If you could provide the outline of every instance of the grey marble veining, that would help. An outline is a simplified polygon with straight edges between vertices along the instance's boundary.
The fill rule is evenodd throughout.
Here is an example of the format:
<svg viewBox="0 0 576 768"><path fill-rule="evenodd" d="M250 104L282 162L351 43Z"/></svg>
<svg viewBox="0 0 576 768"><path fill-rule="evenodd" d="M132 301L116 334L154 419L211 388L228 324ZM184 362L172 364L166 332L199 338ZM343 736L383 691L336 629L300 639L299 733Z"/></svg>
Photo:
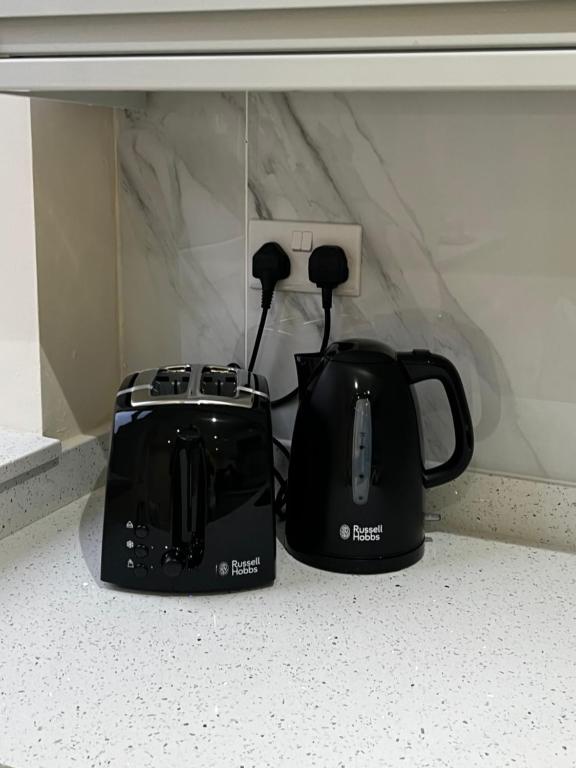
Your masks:
<svg viewBox="0 0 576 768"><path fill-rule="evenodd" d="M122 361L124 373L146 367L190 361L225 363L244 360L245 291L244 242L244 95L157 94L150 96L146 110L119 112L118 151L120 172L121 294L122 318Z"/></svg>
<svg viewBox="0 0 576 768"><path fill-rule="evenodd" d="M576 192L576 106L562 94L523 94L251 93L246 116L244 94L152 94L144 111L119 113L120 202L123 370L186 360L242 361L253 338L259 314L259 292L245 288L245 202L249 217L361 223L364 237L361 297L335 300L333 338L353 336L377 337L400 349L427 347L452 359L461 373L472 410L477 440L474 465L482 470L576 482L576 356L569 352L576 329L576 270L571 249L576 233L573 199ZM317 296L278 293L267 325L258 368L269 377L274 395L285 393L295 381L292 353L318 348L322 330L322 315ZM450 418L439 383L417 387L423 415L426 460L440 461L450 453L452 442ZM276 428L283 437L290 436L293 408L276 414Z"/></svg>
<svg viewBox="0 0 576 768"><path fill-rule="evenodd" d="M452 359L461 373L472 410L477 440L474 465L489 470L560 479L576 479L576 388L576 356L566 353L576 329L576 270L570 247L575 235L576 152L572 137L576 122L576 108L561 95L373 94L251 94L249 102L249 200L251 217L356 222L363 226L364 242L361 297L336 301L334 336L374 336L401 350L425 346ZM261 367L270 377L276 394L294 379L290 353L317 348L322 331L319 299L310 296L279 294L265 337ZM450 453L452 432L444 398L434 384L417 389L424 418L426 459L438 461ZM249 335L253 336L258 314L257 296L249 292ZM284 414L278 426L288 434L292 414Z"/></svg>
<svg viewBox="0 0 576 768"><path fill-rule="evenodd" d="M174 764L239 768L413 767L426 768L505 766L572 768L576 762L576 735L573 725L576 673L575 556L440 533L433 534L422 562L402 572L371 576L331 574L303 566L278 549L278 578L272 588L213 596L155 595L108 589L98 579L102 494L79 501L0 542L0 680L0 762L16 768L70 768L74 766L148 768Z"/></svg>

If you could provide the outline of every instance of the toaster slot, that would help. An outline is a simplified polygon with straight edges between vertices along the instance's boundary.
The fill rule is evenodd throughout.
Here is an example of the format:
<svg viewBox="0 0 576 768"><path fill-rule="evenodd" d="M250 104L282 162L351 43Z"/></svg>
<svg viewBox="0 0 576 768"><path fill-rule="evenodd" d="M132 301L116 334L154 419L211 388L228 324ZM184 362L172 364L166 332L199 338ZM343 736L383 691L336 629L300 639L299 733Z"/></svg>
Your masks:
<svg viewBox="0 0 576 768"><path fill-rule="evenodd" d="M178 395L185 395L188 389L190 378L190 366L179 368L164 368L158 370L152 382L150 394L154 397L158 397Z"/></svg>
<svg viewBox="0 0 576 768"><path fill-rule="evenodd" d="M172 530L173 545L188 555L188 566L193 567L199 563L203 554L207 499L207 472L205 448L201 437L197 432L178 436L174 451L173 463L174 471Z"/></svg>
<svg viewBox="0 0 576 768"><path fill-rule="evenodd" d="M235 368L221 368L213 366L207 366L202 369L200 385L200 392L205 395L235 397L237 393L237 374Z"/></svg>

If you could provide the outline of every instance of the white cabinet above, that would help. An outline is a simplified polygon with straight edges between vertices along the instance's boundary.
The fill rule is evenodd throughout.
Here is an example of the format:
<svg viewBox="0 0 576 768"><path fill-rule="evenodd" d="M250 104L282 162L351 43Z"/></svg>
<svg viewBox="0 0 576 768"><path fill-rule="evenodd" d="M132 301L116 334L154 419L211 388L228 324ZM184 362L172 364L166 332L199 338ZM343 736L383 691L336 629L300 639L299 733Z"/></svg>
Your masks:
<svg viewBox="0 0 576 768"><path fill-rule="evenodd" d="M78 0L4 0L0 9L0 90L85 99L85 94L98 94L99 103L118 103L130 103L125 93L166 90L268 90L571 89L576 87L576 3L559 0L424 0L401 0L321 0L139 0L102 0L98 3Z"/></svg>
<svg viewBox="0 0 576 768"><path fill-rule="evenodd" d="M86 3L81 0L4 0L3 7L0 11L0 17L78 15L97 15L131 13L161 13L185 11L190 12L279 9L294 8L298 9L326 7L331 8L370 6L389 6L428 5L497 2L504 2L504 0L420 0L416 3L412 0L353 0L165 0L141 0L136 4L131 0L101 0L97 2ZM509 0L505 4L512 2L523 2L527 0Z"/></svg>
<svg viewBox="0 0 576 768"><path fill-rule="evenodd" d="M434 0L421 0L417 3L400 0L362 0L361 4L346 0L174 0L164 3L159 0L103 0L99 4L68 0L45 2L38 0L3 0L0 10L0 55L100 55L271 52L363 51L548 47L576 45L576 4L558 0L455 0L439 3Z"/></svg>

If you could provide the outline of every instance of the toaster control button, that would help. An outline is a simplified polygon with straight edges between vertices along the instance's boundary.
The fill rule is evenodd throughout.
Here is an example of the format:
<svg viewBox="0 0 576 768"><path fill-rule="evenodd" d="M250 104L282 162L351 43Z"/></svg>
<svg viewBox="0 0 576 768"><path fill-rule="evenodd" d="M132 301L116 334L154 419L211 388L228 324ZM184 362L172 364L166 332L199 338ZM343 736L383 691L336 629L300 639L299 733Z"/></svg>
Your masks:
<svg viewBox="0 0 576 768"><path fill-rule="evenodd" d="M163 572L169 577L174 578L179 576L183 572L185 565L185 557L182 553L175 549L167 551L163 556L161 564Z"/></svg>
<svg viewBox="0 0 576 768"><path fill-rule="evenodd" d="M134 575L138 578L142 578L146 576L147 574L147 570L148 570L146 566L141 564L136 564L134 567Z"/></svg>
<svg viewBox="0 0 576 768"><path fill-rule="evenodd" d="M137 544L134 549L134 553L137 558L143 558L147 556L148 554L148 547L144 545L140 544Z"/></svg>
<svg viewBox="0 0 576 768"><path fill-rule="evenodd" d="M147 526L145 525L137 525L135 532L136 537L141 538L145 538L148 534L149 531Z"/></svg>

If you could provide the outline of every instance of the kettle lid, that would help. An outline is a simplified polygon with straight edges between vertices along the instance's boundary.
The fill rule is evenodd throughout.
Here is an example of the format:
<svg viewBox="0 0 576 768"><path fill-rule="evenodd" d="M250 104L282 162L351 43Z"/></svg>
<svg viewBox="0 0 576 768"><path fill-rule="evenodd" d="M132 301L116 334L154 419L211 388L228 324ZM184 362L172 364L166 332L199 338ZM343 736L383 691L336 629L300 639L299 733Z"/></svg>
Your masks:
<svg viewBox="0 0 576 768"><path fill-rule="evenodd" d="M327 348L324 357L332 361L346 363L372 363L395 362L397 357L396 352L390 347L379 341L371 339L346 339L348 340L334 342Z"/></svg>

